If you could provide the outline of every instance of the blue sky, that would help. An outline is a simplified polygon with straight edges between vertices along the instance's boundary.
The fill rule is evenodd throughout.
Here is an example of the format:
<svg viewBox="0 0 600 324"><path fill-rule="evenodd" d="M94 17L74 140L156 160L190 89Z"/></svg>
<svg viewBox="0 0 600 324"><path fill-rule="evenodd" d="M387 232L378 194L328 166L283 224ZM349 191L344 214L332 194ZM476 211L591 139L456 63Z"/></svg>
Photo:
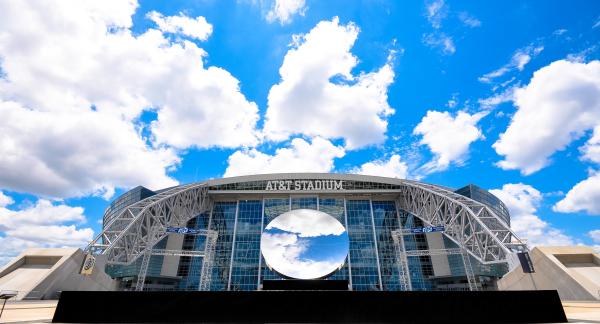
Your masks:
<svg viewBox="0 0 600 324"><path fill-rule="evenodd" d="M457 188L472 182L490 190L507 204L512 213L514 230L533 245L562 244L600 245L600 36L600 4L589 1L528 1L524 2L247 0L248 1L62 1L43 3L4 0L0 5L0 245L0 264L31 246L82 246L99 231L102 212L111 199L139 184L155 189L176 184L240 174L297 171L360 173L415 179Z"/></svg>

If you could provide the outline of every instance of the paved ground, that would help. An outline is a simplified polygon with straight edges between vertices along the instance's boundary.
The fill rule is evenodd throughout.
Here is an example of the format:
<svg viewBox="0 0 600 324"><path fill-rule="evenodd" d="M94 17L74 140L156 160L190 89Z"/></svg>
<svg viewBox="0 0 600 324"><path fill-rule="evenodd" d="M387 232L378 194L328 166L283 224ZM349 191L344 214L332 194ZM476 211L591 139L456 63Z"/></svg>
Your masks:
<svg viewBox="0 0 600 324"><path fill-rule="evenodd" d="M49 300L45 301L29 301L7 302L3 312L0 318L0 323L46 323L51 322L57 303L57 301ZM0 303L0 309L1 307L1 301Z"/></svg>
<svg viewBox="0 0 600 324"><path fill-rule="evenodd" d="M600 302L563 302L563 306L569 322L580 323L600 323Z"/></svg>
<svg viewBox="0 0 600 324"><path fill-rule="evenodd" d="M18 302L7 302L3 313L0 318L0 323L50 323L58 301L20 301ZM563 302L563 306L569 322L576 323L600 323L600 302Z"/></svg>

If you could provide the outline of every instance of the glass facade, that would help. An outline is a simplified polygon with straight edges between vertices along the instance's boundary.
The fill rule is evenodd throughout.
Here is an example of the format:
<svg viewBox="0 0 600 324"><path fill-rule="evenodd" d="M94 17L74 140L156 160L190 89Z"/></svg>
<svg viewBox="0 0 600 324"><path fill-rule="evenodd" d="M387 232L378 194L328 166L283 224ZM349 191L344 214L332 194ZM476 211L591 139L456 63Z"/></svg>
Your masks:
<svg viewBox="0 0 600 324"><path fill-rule="evenodd" d="M510 225L510 216L507 208L501 200L489 192L473 184L470 184L466 186L456 190L455 192L462 195L484 204L491 208L506 224Z"/></svg>
<svg viewBox="0 0 600 324"><path fill-rule="evenodd" d="M103 227L114 218L122 210L128 206L139 201L149 197L155 195L156 193L146 188L141 186L137 186L122 195L113 201L106 209L104 213L103 220Z"/></svg>
<svg viewBox="0 0 600 324"><path fill-rule="evenodd" d="M364 195L325 193L297 195L282 192L272 193L263 192L240 195L222 195L212 203L212 209L189 220L185 227L196 229L209 229L217 233L213 259L210 264L208 289L216 291L261 290L263 280L280 280L285 279L270 268L261 254L261 235L267 224L280 215L293 209L311 209L323 211L338 220L346 229L349 239L349 252L344 265L325 280L346 280L350 290L403 290L400 278L401 268L397 256L397 248L391 233L396 230L423 227L421 219L399 208L391 195L385 193ZM413 290L460 289L468 287L462 255L449 255L445 258L450 272L443 276L436 275L431 257L427 255L407 256L410 281ZM147 289L199 290L205 259L200 256L181 256L176 259L175 271L165 275L167 266L162 266L166 259L162 256L152 256L147 274L149 278L161 279L162 285L147 285ZM179 237L179 247L185 251L204 251L207 243L205 235L185 235L173 233L156 245L154 249L166 249L169 237ZM108 266L105 271L112 276L121 279L123 289L131 289L139 272L141 262L141 258L129 266ZM486 278L500 277L507 270L505 265L484 266L471 259L475 275L483 285ZM416 251L430 249L427 234L403 235L405 250ZM222 190L257 190L265 186L265 181L254 181L213 187ZM396 189L394 185L365 182L347 182L351 188ZM116 210L149 193L137 188L134 193L122 199L111 207ZM442 247L449 249L458 247L453 241L443 236ZM468 194L462 189L456 192L466 195L477 191L470 186ZM486 196L485 204L493 204L494 200Z"/></svg>

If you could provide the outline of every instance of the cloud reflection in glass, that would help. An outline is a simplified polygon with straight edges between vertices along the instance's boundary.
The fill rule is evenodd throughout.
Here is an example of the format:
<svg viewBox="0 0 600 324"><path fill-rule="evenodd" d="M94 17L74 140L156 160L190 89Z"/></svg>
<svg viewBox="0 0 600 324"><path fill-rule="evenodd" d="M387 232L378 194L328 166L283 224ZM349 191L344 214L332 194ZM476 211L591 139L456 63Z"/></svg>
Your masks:
<svg viewBox="0 0 600 324"><path fill-rule="evenodd" d="M298 209L281 214L270 222L266 227L261 237L261 250L268 267L287 278L302 279L314 279L323 278L328 276L344 265L349 249L349 238L344 226L337 220L328 214L320 211L307 209Z"/></svg>

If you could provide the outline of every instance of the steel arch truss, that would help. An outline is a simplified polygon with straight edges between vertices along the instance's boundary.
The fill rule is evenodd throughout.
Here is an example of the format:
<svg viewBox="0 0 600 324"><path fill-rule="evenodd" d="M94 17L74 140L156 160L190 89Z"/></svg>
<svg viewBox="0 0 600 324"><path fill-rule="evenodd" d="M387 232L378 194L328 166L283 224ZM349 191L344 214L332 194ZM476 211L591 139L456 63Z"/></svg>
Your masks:
<svg viewBox="0 0 600 324"><path fill-rule="evenodd" d="M506 223L485 205L441 187L408 180L399 180L400 188L393 191L398 193L398 207L420 218L428 225L444 225L445 235L460 246L481 263L486 264L508 262L511 269L515 266L515 252L528 250L526 245L517 238ZM105 225L103 231L91 242L85 251L95 255L105 255L108 264L129 264L134 261L148 249L152 249L156 243L166 236L166 226L184 226L189 219L210 209L207 183L195 183L169 189L124 208Z"/></svg>
<svg viewBox="0 0 600 324"><path fill-rule="evenodd" d="M95 255L105 255L108 264L129 264L134 261L148 249L152 249L154 245L166 236L166 227L171 226L184 226L188 220L201 213L209 210L210 201L205 183L196 183L172 188L133 204L125 208L106 225L103 230L87 247L86 251Z"/></svg>
<svg viewBox="0 0 600 324"><path fill-rule="evenodd" d="M476 259L483 264L500 263L508 262L511 269L514 265L514 252L527 250L526 245L517 238L506 223L485 205L469 198L437 186L410 181L403 181L403 185L400 190L399 207L421 219L429 225L437 226L441 225L445 227L444 234L453 241L463 248Z"/></svg>

